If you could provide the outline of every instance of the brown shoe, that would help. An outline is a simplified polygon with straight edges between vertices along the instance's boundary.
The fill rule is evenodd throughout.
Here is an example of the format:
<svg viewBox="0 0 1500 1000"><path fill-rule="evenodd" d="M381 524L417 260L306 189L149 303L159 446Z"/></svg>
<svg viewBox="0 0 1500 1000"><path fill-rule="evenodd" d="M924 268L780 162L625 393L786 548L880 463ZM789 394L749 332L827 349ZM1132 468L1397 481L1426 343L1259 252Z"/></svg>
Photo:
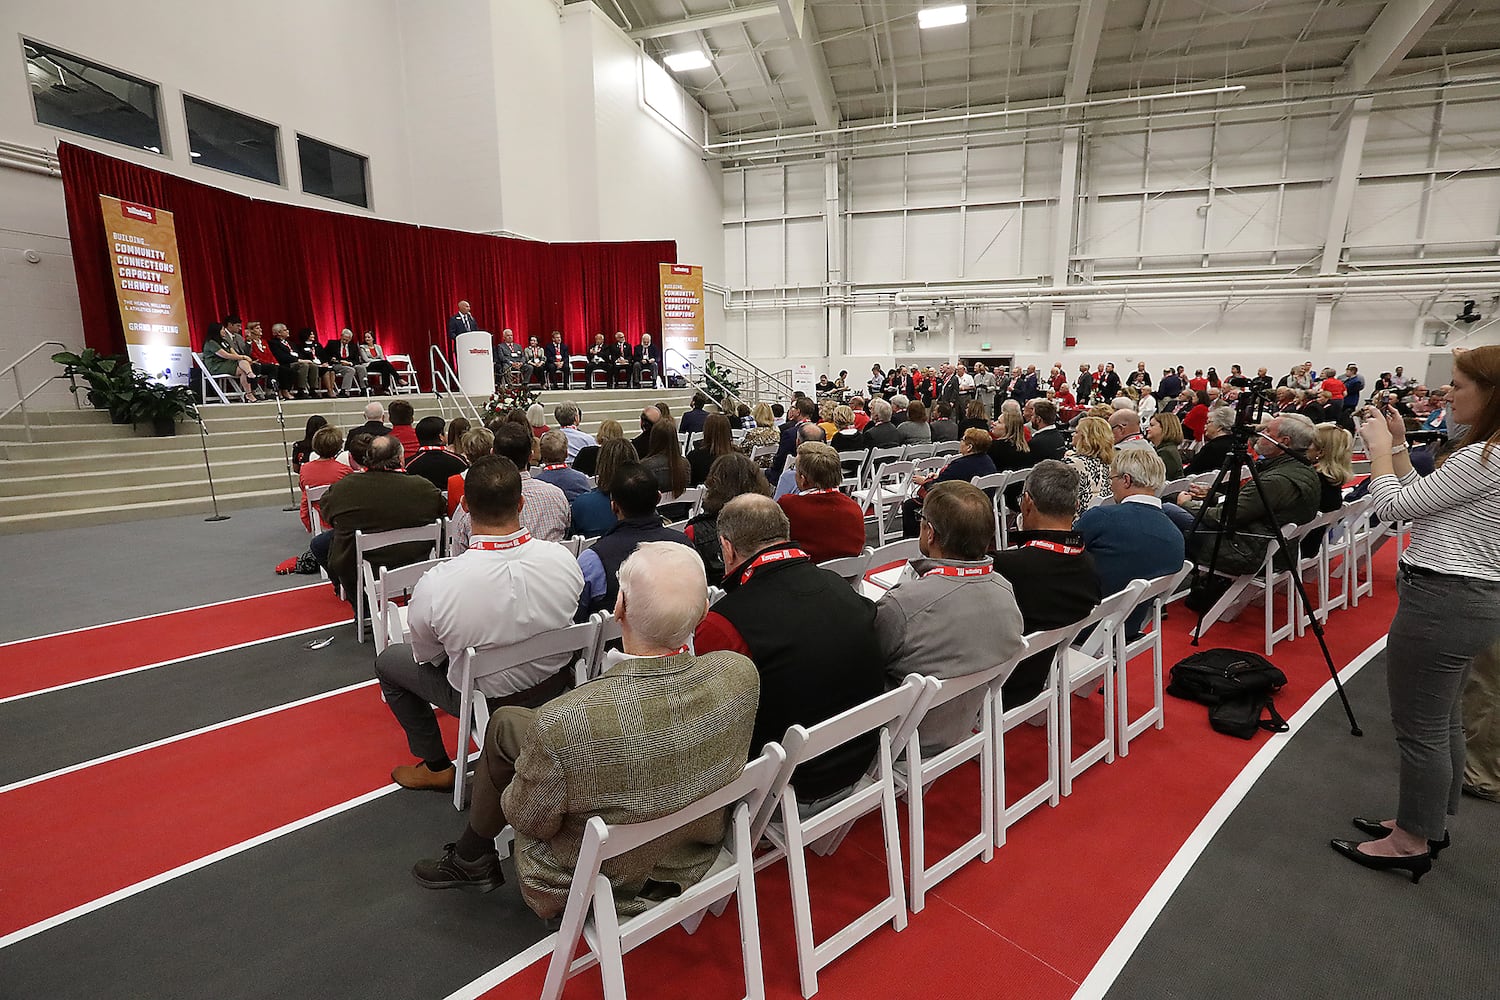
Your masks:
<svg viewBox="0 0 1500 1000"><path fill-rule="evenodd" d="M452 765L441 771L434 771L422 764L397 766L391 773L392 780L402 788L451 792L454 788L456 769Z"/></svg>

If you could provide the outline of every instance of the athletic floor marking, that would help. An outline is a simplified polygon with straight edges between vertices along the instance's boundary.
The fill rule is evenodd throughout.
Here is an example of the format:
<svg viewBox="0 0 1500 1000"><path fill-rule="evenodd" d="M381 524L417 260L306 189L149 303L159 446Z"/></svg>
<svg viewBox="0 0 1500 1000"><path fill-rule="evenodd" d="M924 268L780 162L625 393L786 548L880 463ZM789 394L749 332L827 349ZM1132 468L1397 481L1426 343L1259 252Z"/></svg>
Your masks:
<svg viewBox="0 0 1500 1000"><path fill-rule="evenodd" d="M0 787L1 794L140 753L323 700L378 684L377 680L372 679L268 708L186 732L171 736L58 769Z"/></svg>
<svg viewBox="0 0 1500 1000"><path fill-rule="evenodd" d="M1074 1000L1097 1000L1104 997L1167 903L1218 831L1279 754L1313 716L1335 693L1335 681L1331 677L1288 721L1289 731L1272 736L1239 773L1190 835L1132 913L1074 995ZM1339 672L1339 680L1346 685L1372 659L1385 648L1388 636L1381 636Z"/></svg>
<svg viewBox="0 0 1500 1000"><path fill-rule="evenodd" d="M306 590L316 587L329 585L327 581L317 583L228 599L179 609L152 613L131 618L68 629L50 633L0 642L0 649L13 645L32 642L110 627L128 624L231 604Z"/></svg>
<svg viewBox="0 0 1500 1000"><path fill-rule="evenodd" d="M249 641L112 672L0 698L0 705L20 700L157 668L237 650L265 643L350 624L354 621L350 618Z"/></svg>
<svg viewBox="0 0 1500 1000"><path fill-rule="evenodd" d="M41 933L165 883L365 804L398 790L400 786L393 783L320 811L149 878L125 887L61 913L19 929L0 938L0 950Z"/></svg>

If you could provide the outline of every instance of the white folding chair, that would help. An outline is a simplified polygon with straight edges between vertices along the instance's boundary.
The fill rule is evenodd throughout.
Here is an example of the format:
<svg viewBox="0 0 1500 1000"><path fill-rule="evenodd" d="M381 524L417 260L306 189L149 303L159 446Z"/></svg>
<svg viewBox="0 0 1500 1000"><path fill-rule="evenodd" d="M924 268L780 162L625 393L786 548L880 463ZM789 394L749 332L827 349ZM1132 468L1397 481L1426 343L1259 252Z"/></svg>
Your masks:
<svg viewBox="0 0 1500 1000"><path fill-rule="evenodd" d="M1370 521L1374 500L1367 496L1344 507L1345 517L1343 522L1344 548L1339 570L1341 590L1347 607L1357 607L1361 597L1373 594L1373 558L1375 530Z"/></svg>
<svg viewBox="0 0 1500 1000"><path fill-rule="evenodd" d="M1003 489L1009 478L1009 472L998 472L993 474L973 477L970 483L991 497L994 510L995 534L995 544L997 548L1002 548L1004 507Z"/></svg>
<svg viewBox="0 0 1500 1000"><path fill-rule="evenodd" d="M869 565L874 549L867 545L859 555L832 559L819 563L819 567L836 573L853 586L857 586L862 579Z"/></svg>
<svg viewBox="0 0 1500 1000"><path fill-rule="evenodd" d="M437 520L432 523L410 528L368 533L356 529L355 536L356 564L354 605L357 628L357 641L363 643L365 614L364 606L366 580L373 580L373 574L366 571L366 558L369 553L394 545L411 542L431 542L431 554L442 556L443 550L444 524L442 520Z"/></svg>
<svg viewBox="0 0 1500 1000"><path fill-rule="evenodd" d="M432 568L446 560L441 557L396 568L381 568L378 578L367 577L365 587L373 595L371 607L371 632L377 657L390 645L404 642L407 632L406 606L395 604L397 596L410 596L418 581ZM365 562L360 569L365 573L371 573L371 565Z"/></svg>
<svg viewBox="0 0 1500 1000"><path fill-rule="evenodd" d="M420 390L419 380L417 371L409 355L401 354L388 355L386 359L390 364L395 373L395 377L390 387L391 395L419 394Z"/></svg>
<svg viewBox="0 0 1500 1000"><path fill-rule="evenodd" d="M1012 515L1007 504L1006 495L1011 487L1024 482L1030 471L1029 469L1018 469L1004 474L1005 478L1000 488L996 490L992 503L998 527L997 549L1002 550L1009 547L1009 534Z"/></svg>
<svg viewBox="0 0 1500 1000"><path fill-rule="evenodd" d="M972 692L983 689L977 732L926 759L921 748L919 725L913 726L905 748L905 769L896 769L897 794L904 794L908 802L910 909L914 914L924 909L926 892L977 857L988 863L993 855L995 835L995 752L993 742L997 737L995 702L990 689L1001 684L1027 654L1028 646L1023 637L1019 650L1010 658L987 669L959 677L940 679L929 676L924 680L931 690L923 716ZM927 866L925 838L925 793L928 786L960 765L975 759L979 762L981 807L980 832L933 865Z"/></svg>
<svg viewBox="0 0 1500 1000"><path fill-rule="evenodd" d="M1062 796L1071 795L1073 781L1098 761L1113 762L1115 753L1115 688L1116 634L1129 610L1134 608L1147 586L1146 581L1136 580L1117 593L1106 598L1084 622L1084 630L1092 626L1092 631L1077 645L1064 649L1060 659L1059 720L1060 790ZM1073 750L1074 709L1072 696L1087 698L1097 687L1102 687L1104 696L1102 737L1076 757Z"/></svg>
<svg viewBox="0 0 1500 1000"><path fill-rule="evenodd" d="M1345 517L1342 509L1321 513L1304 527L1302 537L1294 547L1294 572L1314 594L1317 602L1317 608L1306 607L1294 583L1292 587L1297 612L1295 618L1297 638L1304 635L1309 617L1315 615L1320 622L1326 622L1332 609L1332 601L1329 552L1330 536ZM1304 552L1304 541L1315 532L1321 532L1317 547L1310 553ZM1314 576L1312 585L1306 582L1309 572Z"/></svg>
<svg viewBox="0 0 1500 1000"><path fill-rule="evenodd" d="M224 374L216 375L210 371L198 352L192 352L193 361L200 374L200 403L208 404L210 389L219 402L227 404L232 396L236 401L244 401L245 395L237 377L232 374Z"/></svg>
<svg viewBox="0 0 1500 1000"><path fill-rule="evenodd" d="M568 977L599 964L605 1000L625 1000L623 955L678 923L692 934L706 911L722 912L731 896L736 896L747 999L764 1000L764 987L755 884L753 818L759 814L786 758L778 743L768 743L762 755L747 765L740 776L722 789L666 816L640 823L610 825L597 815L588 821L564 912L542 991L542 1000L561 1000ZM639 848L709 816L729 811L728 829L717 859L703 878L678 896L659 902L639 914L620 921L612 885L601 869L605 862ZM580 937L588 944L587 954L573 958Z"/></svg>
<svg viewBox="0 0 1500 1000"><path fill-rule="evenodd" d="M1225 573L1215 573L1231 580L1231 586L1204 615L1197 634L1201 635L1220 620L1233 620L1243 608L1253 600L1257 593L1263 596L1265 612L1264 619L1265 653L1269 657L1276 642L1292 637L1296 628L1296 596L1290 571L1278 568L1274 560L1280 548L1277 539L1271 538L1261 565L1252 573L1235 576ZM1285 588L1287 620L1284 626L1275 625L1275 609L1279 588ZM1307 526L1285 525L1282 532L1294 551Z"/></svg>
<svg viewBox="0 0 1500 1000"><path fill-rule="evenodd" d="M956 441L937 442L933 446L933 456L939 456L944 455L957 456L960 452L960 442Z"/></svg>
<svg viewBox="0 0 1500 1000"><path fill-rule="evenodd" d="M319 503L330 486L319 486L305 487L302 492L308 503L309 520L311 525L310 532L311 536L315 537L323 532L325 528L321 518ZM329 579L326 569L320 566L319 575L324 581Z"/></svg>
<svg viewBox="0 0 1500 1000"><path fill-rule="evenodd" d="M874 470L890 462L903 460L905 453L905 447L900 445L881 448L872 448L868 450L861 468L859 490L868 489L872 481Z"/></svg>
<svg viewBox="0 0 1500 1000"><path fill-rule="evenodd" d="M914 467L914 478L923 478L941 473L952 458L948 456L933 456L915 460L913 463Z"/></svg>
<svg viewBox="0 0 1500 1000"><path fill-rule="evenodd" d="M913 461L920 459L932 457L935 445L931 443L907 444L903 456L904 459Z"/></svg>
<svg viewBox="0 0 1500 1000"><path fill-rule="evenodd" d="M459 725L453 802L457 810L463 810L466 798L470 738L474 743L477 751L481 748L489 718L484 692L476 688L482 679L510 669L529 665L543 658L568 654L586 655L596 647L598 624L592 620L549 630L505 647L476 649L470 646L455 657L456 663L450 665L450 670L457 667L461 675Z"/></svg>
<svg viewBox="0 0 1500 1000"><path fill-rule="evenodd" d="M993 743L995 758L994 770L996 787L994 824L995 846L1004 846L1008 828L1045 801L1054 807L1060 802L1059 725L1060 683L1062 654L1086 624L1085 619L1073 624L1025 636L1029 657L1051 652L1046 685L1036 696L1021 704L1005 708L1002 695L1003 683L994 685L990 694L999 725ZM1046 779L1006 804L1005 735L1040 715L1044 715L1047 734Z"/></svg>
<svg viewBox="0 0 1500 1000"><path fill-rule="evenodd" d="M868 488L854 493L853 497L862 507L872 509L877 525L877 537L880 545L885 545L890 517L888 511L893 510L899 516L902 505L909 495L914 471L914 463L905 460L886 463L872 471Z"/></svg>
<svg viewBox="0 0 1500 1000"><path fill-rule="evenodd" d="M1176 502L1177 495L1186 490L1196 481L1196 477L1186 476L1167 483L1160 492L1159 496L1163 501Z"/></svg>
<svg viewBox="0 0 1500 1000"><path fill-rule="evenodd" d="M871 549L863 581L880 590L890 590L907 563L921 556L919 539L907 538Z"/></svg>
<svg viewBox="0 0 1500 1000"><path fill-rule="evenodd" d="M609 643L622 638L622 627L609 610L593 613L590 620L598 629L592 649L575 663L575 688L599 676L606 669Z"/></svg>
<svg viewBox="0 0 1500 1000"><path fill-rule="evenodd" d="M757 465L764 469L769 467L775 456L778 449L776 445L768 444L752 446L749 456Z"/></svg>
<svg viewBox="0 0 1500 1000"><path fill-rule="evenodd" d="M1127 610L1117 631L1116 678L1117 682L1116 703L1118 718L1116 729L1117 752L1120 757L1128 756L1128 742L1153 725L1157 729L1164 728L1164 666L1162 642L1162 614L1167 598L1175 592L1192 568L1192 562L1185 562L1179 571L1150 580L1134 605ZM1153 707L1137 719L1131 722L1128 701L1128 663L1149 649L1152 655L1153 679ZM1149 626L1138 637L1130 638L1125 624L1139 607L1149 603L1151 608Z"/></svg>
<svg viewBox="0 0 1500 1000"><path fill-rule="evenodd" d="M907 917L893 771L893 734L899 734L910 715L920 712L929 691L922 676L909 675L901 686L812 727L790 726L783 744L787 757L775 786L762 807L763 814L776 810L777 820L765 822L765 836L774 848L756 859L757 870L784 856L787 862L801 989L805 999L817 992L817 972L889 921L898 932L906 927ZM805 849L823 839L838 840L841 831L866 814L879 810L881 814L889 891L877 904L819 945L814 941ZM878 732L878 749L870 770L846 796L803 818L792 783L798 765L873 732Z"/></svg>

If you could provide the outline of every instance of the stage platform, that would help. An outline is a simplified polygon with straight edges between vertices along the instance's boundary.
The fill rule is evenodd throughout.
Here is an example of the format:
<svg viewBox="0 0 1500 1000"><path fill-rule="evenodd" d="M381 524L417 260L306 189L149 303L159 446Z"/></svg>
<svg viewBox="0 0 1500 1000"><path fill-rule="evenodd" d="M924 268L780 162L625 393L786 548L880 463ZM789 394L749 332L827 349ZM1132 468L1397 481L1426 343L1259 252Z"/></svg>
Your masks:
<svg viewBox="0 0 1500 1000"><path fill-rule="evenodd" d="M0 423L0 534L110 523L211 511L210 494L197 427L192 421L178 424L176 436L154 437L148 428L112 424L104 411L66 409L31 414L31 443L17 414ZM283 437L274 401L251 403L211 404L201 407L213 477L221 510L290 503ZM633 437L643 406L665 400L679 417L693 394L687 389L579 389L543 392L540 401L547 411L547 424L554 427L552 408L565 401L577 402L583 412L582 427L591 432L606 418L618 419ZM425 393L402 397L376 396L282 402L287 443L301 439L307 418L318 413L343 430L363 423L363 407L373 399L387 404L403 397L416 409L416 419L437 414L451 420L461 412L455 399ZM487 399L474 396L473 405L481 408Z"/></svg>

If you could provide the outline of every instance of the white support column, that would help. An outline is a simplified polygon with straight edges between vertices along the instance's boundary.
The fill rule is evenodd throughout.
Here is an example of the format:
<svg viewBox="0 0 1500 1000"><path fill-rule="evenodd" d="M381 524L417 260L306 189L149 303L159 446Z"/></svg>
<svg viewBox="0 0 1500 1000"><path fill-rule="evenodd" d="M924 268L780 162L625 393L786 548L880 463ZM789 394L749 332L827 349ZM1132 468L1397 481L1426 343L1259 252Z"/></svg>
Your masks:
<svg viewBox="0 0 1500 1000"><path fill-rule="evenodd" d="M846 286L844 267L845 254L844 239L844 224L837 153L831 151L824 154L824 178L825 182L824 215L826 250L826 263L825 294L843 296ZM830 305L825 310L826 352L829 357L848 355L849 349L846 310L842 305Z"/></svg>
<svg viewBox="0 0 1500 1000"><path fill-rule="evenodd" d="M1333 300L1331 296L1318 296L1314 308L1307 348L1311 357L1321 364L1328 348Z"/></svg>
<svg viewBox="0 0 1500 1000"><path fill-rule="evenodd" d="M1082 128L1073 127L1063 130L1059 194L1054 219L1050 259L1052 284L1057 287L1069 283L1071 261L1078 215L1078 192L1082 137ZM1066 307L1061 303L1053 303L1052 307L1048 348L1050 354L1055 356L1064 347Z"/></svg>
<svg viewBox="0 0 1500 1000"><path fill-rule="evenodd" d="M1337 273L1347 232L1347 228L1358 178L1373 98L1362 98L1355 101L1343 124L1343 133L1332 179L1328 224L1326 229L1320 269L1320 274L1329 275Z"/></svg>

